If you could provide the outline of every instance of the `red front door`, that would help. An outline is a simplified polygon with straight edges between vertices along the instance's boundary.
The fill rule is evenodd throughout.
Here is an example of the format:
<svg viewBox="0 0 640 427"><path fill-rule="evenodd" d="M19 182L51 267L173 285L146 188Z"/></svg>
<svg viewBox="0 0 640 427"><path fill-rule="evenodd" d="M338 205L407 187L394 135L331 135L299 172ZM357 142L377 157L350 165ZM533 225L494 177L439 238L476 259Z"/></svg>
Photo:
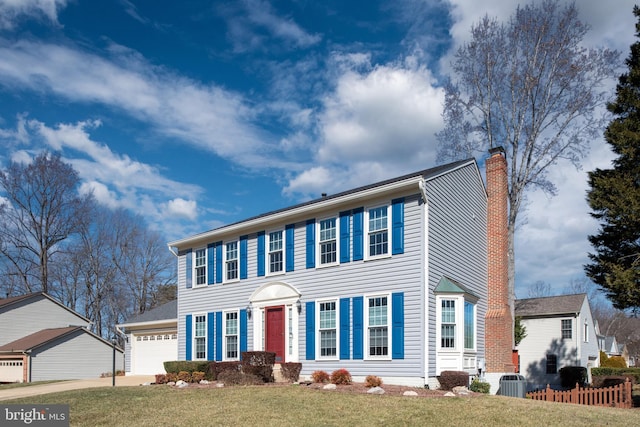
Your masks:
<svg viewBox="0 0 640 427"><path fill-rule="evenodd" d="M278 307L268 307L264 310L266 311L265 334L266 339L265 341L266 351L276 353L276 362L280 363L285 361L284 357L285 353L285 338L284 306L280 306Z"/></svg>

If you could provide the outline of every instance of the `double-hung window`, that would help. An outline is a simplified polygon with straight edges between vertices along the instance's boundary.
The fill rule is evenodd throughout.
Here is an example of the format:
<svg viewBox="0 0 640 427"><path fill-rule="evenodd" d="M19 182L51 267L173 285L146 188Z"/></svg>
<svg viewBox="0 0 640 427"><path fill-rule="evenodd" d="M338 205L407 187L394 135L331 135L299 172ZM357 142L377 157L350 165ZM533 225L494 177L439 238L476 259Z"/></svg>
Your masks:
<svg viewBox="0 0 640 427"><path fill-rule="evenodd" d="M389 357L389 336L390 306L388 296L375 296L366 298L367 310L367 338L368 350L367 355L370 357Z"/></svg>
<svg viewBox="0 0 640 427"><path fill-rule="evenodd" d="M278 273L283 271L284 262L283 241L283 231L269 232L268 257L269 273Z"/></svg>
<svg viewBox="0 0 640 427"><path fill-rule="evenodd" d="M565 319L561 320L561 333L562 339L571 339L572 337L572 320L570 319Z"/></svg>
<svg viewBox="0 0 640 427"><path fill-rule="evenodd" d="M367 231L368 251L368 256L373 257L385 255L389 254L389 227L388 206L383 206L374 208L368 210L368 227Z"/></svg>
<svg viewBox="0 0 640 427"><path fill-rule="evenodd" d="M455 301L454 299L441 299L441 348L455 349L456 325Z"/></svg>
<svg viewBox="0 0 640 427"><path fill-rule="evenodd" d="M225 329L224 327L225 334L225 359L233 360L237 360L239 355L238 342L239 344L238 331L238 314L237 310L232 312L225 312Z"/></svg>
<svg viewBox="0 0 640 427"><path fill-rule="evenodd" d="M225 262L226 280L229 281L238 279L238 241L226 243L225 250Z"/></svg>
<svg viewBox="0 0 640 427"><path fill-rule="evenodd" d="M194 341L195 355L195 359L206 359L206 332L207 328L206 321L206 315L195 315Z"/></svg>
<svg viewBox="0 0 640 427"><path fill-rule="evenodd" d="M201 248L194 251L194 268L195 286L207 285L207 251L205 248Z"/></svg>
<svg viewBox="0 0 640 427"><path fill-rule="evenodd" d="M547 354L546 357L546 374L556 374L557 372L557 355L555 354Z"/></svg>
<svg viewBox="0 0 640 427"><path fill-rule="evenodd" d="M336 301L330 301L328 302L320 302L318 311L319 319L319 342L320 358L333 358L337 356L337 320Z"/></svg>
<svg viewBox="0 0 640 427"><path fill-rule="evenodd" d="M335 264L337 261L337 224L336 217L319 221L319 265L326 265Z"/></svg>

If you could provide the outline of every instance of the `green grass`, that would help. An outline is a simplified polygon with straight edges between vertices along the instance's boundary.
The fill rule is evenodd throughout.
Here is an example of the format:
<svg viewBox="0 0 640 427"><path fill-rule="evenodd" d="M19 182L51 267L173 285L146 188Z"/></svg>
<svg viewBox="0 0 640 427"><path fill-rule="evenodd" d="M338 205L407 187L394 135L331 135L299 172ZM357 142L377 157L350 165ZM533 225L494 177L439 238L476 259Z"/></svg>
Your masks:
<svg viewBox="0 0 640 427"><path fill-rule="evenodd" d="M165 386L142 387L107 387L44 395L1 402L5 404L70 404L71 426L221 426L249 425L272 426L403 426L426 425L467 426L567 426L640 425L640 410L590 407L576 405L540 402L523 399L490 396L468 397L412 397L373 395L307 389L300 386L267 387L261 386L177 389Z"/></svg>

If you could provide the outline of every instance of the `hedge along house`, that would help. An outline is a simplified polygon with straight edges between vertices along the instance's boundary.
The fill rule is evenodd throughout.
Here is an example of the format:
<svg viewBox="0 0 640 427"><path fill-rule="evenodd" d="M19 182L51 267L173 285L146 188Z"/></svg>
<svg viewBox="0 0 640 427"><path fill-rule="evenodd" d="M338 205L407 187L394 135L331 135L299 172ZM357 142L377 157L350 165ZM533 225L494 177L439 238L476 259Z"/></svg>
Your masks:
<svg viewBox="0 0 640 427"><path fill-rule="evenodd" d="M168 243L178 260L178 359L183 360L239 360L243 351L275 351L277 362L302 362L301 376L307 378L316 370L348 369L357 381L376 374L386 383L437 387L437 376L444 370L465 370L475 375L485 356L485 317L488 306L487 273L487 195L476 161L469 159L387 180L269 213ZM511 345L504 352L511 355Z"/></svg>

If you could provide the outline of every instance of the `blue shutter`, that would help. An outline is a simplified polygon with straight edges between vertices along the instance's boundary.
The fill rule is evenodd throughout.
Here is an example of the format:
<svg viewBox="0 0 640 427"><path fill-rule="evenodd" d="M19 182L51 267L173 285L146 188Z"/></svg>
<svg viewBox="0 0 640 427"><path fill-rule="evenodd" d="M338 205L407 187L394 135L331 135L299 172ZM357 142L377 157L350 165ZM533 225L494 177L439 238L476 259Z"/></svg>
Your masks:
<svg viewBox="0 0 640 427"><path fill-rule="evenodd" d="M339 214L340 226L340 263L346 263L350 262L350 211L346 211Z"/></svg>
<svg viewBox="0 0 640 427"><path fill-rule="evenodd" d="M363 301L363 297L354 297L353 300L353 359L363 359L364 330Z"/></svg>
<svg viewBox="0 0 640 427"><path fill-rule="evenodd" d="M246 309L241 309L240 312L240 358L242 358L242 353L247 351L247 329L248 331L247 322L247 313Z"/></svg>
<svg viewBox="0 0 640 427"><path fill-rule="evenodd" d="M404 253L404 198L400 198L392 201L392 254L400 254Z"/></svg>
<svg viewBox="0 0 640 427"><path fill-rule="evenodd" d="M207 245L207 282L210 286L215 283L214 268L214 255L215 243L211 243Z"/></svg>
<svg viewBox="0 0 640 427"><path fill-rule="evenodd" d="M350 298L341 298L340 301L340 359L350 359L350 335L349 337L350 329Z"/></svg>
<svg viewBox="0 0 640 427"><path fill-rule="evenodd" d="M222 361L222 312L216 312L215 315L216 324L215 325L215 342L216 350L215 352L217 361Z"/></svg>
<svg viewBox="0 0 640 427"><path fill-rule="evenodd" d="M286 272L294 271L294 236L295 224L291 224L286 226L285 240L286 252Z"/></svg>
<svg viewBox="0 0 640 427"><path fill-rule="evenodd" d="M239 261L240 265L240 279L247 279L248 275L248 236L240 236L240 257Z"/></svg>
<svg viewBox="0 0 640 427"><path fill-rule="evenodd" d="M207 315L207 360L212 361L214 360L214 313L210 311Z"/></svg>
<svg viewBox="0 0 640 427"><path fill-rule="evenodd" d="M315 360L315 302L311 301L306 303L306 360Z"/></svg>
<svg viewBox="0 0 640 427"><path fill-rule="evenodd" d="M265 276L265 233L266 232L262 231L257 233L257 276Z"/></svg>
<svg viewBox="0 0 640 427"><path fill-rule="evenodd" d="M185 326L186 330L185 335L185 347L186 351L185 358L186 361L192 360L192 315L188 314L190 315L186 315L186 319Z"/></svg>
<svg viewBox="0 0 640 427"><path fill-rule="evenodd" d="M392 359L404 359L404 293L392 293Z"/></svg>
<svg viewBox="0 0 640 427"><path fill-rule="evenodd" d="M192 288L192 265L193 259L192 250L190 249L184 253L186 264L186 288Z"/></svg>
<svg viewBox="0 0 640 427"><path fill-rule="evenodd" d="M306 268L315 268L315 219L311 219L306 221Z"/></svg>
<svg viewBox="0 0 640 427"><path fill-rule="evenodd" d="M364 254L364 208L358 208L353 210L353 261L363 260Z"/></svg>
<svg viewBox="0 0 640 427"><path fill-rule="evenodd" d="M223 283L223 242L216 242L215 254L216 258L215 263L216 273L215 271L216 283Z"/></svg>

